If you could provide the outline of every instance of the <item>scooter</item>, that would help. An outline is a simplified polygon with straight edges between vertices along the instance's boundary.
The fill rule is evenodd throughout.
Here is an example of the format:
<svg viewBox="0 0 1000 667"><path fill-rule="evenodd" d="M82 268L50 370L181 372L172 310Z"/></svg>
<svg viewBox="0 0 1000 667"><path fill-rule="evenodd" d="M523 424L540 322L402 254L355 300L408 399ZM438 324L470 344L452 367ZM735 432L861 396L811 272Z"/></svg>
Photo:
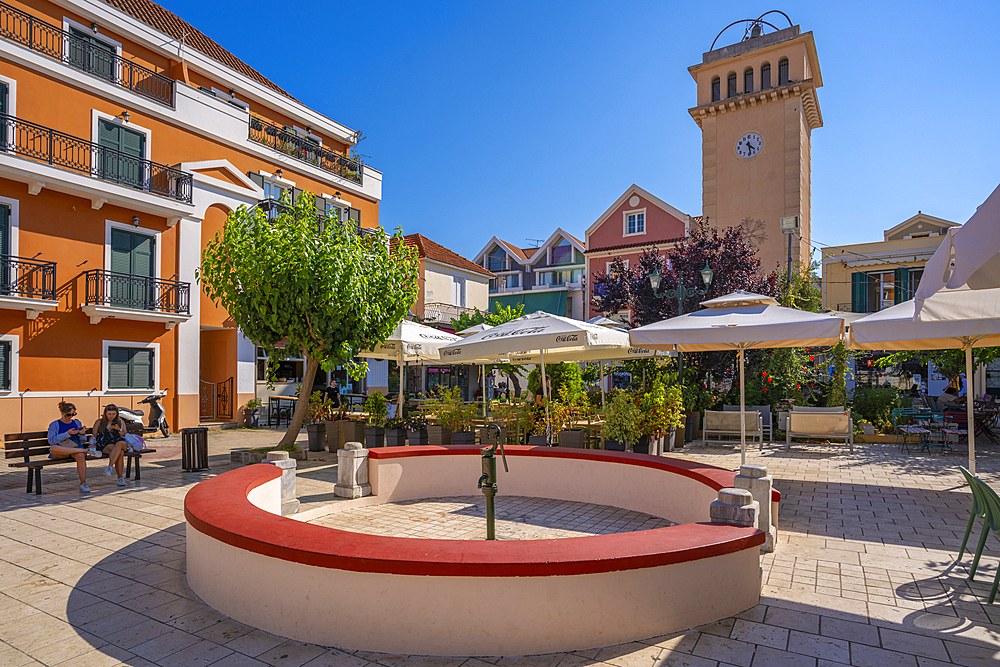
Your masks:
<svg viewBox="0 0 1000 667"><path fill-rule="evenodd" d="M140 409L132 409L120 407L119 412L123 419L127 421L142 427L144 432L149 433L159 430L165 438L170 435L170 431L163 407L159 404L162 396L157 394L148 396L139 404L150 404L150 411L149 422L147 426L143 426L142 421L144 411Z"/></svg>

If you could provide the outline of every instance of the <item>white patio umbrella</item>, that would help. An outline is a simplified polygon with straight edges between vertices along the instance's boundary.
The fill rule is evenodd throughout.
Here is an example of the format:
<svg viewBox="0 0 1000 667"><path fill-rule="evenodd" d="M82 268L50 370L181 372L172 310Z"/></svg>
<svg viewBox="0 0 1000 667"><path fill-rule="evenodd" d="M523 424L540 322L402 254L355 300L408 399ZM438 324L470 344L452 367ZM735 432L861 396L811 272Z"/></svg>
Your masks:
<svg viewBox="0 0 1000 667"><path fill-rule="evenodd" d="M557 316L539 311L496 326L440 348L440 359L446 363L458 363L503 357L508 358L513 354L530 355L537 351L539 356L543 394L548 400L548 389L545 369L546 355L556 352L567 355L574 353L583 354L596 348L627 348L629 344L628 334L623 331ZM548 423L548 404L546 399L546 422Z"/></svg>
<svg viewBox="0 0 1000 667"><path fill-rule="evenodd" d="M373 349L360 352L357 356L364 358L396 360L399 366L400 384L398 400L398 414L402 414L404 391L404 367L407 362L426 361L437 361L439 357L438 351L442 346L461 340L460 336L403 319L396 328L393 334Z"/></svg>
<svg viewBox="0 0 1000 667"><path fill-rule="evenodd" d="M482 386L483 400L483 414L484 420L487 416L488 406L487 390L485 376L485 364L479 364L481 382ZM491 329L493 326L483 323L481 323L457 332L456 333L459 337L465 337Z"/></svg>
<svg viewBox="0 0 1000 667"><path fill-rule="evenodd" d="M808 312L780 306L773 297L740 291L702 302L705 309L633 329L629 332L633 344L669 350L675 346L679 352L698 351L737 350L740 380L741 444L741 461L745 464L745 403L744 352L748 349L763 349L785 347L830 346L840 342L843 331L843 320L826 314Z"/></svg>
<svg viewBox="0 0 1000 667"><path fill-rule="evenodd" d="M923 275L915 296L917 302L916 313L920 314L925 300L943 289L956 289L966 286L974 290L998 288L1000 284L1000 187L999 185L962 227L948 229L945 239L925 266Z"/></svg>
<svg viewBox="0 0 1000 667"><path fill-rule="evenodd" d="M852 348L871 350L914 350L959 349L965 351L966 375L970 383L973 376L972 348L1000 346L1000 288L973 290L964 287L958 290L942 290L925 299L921 314L917 317L915 300L906 301L852 322L850 335ZM973 403L970 391L967 397L967 411L970 472L975 472L975 429ZM948 318L949 313L965 315L958 318ZM928 316L935 316L941 319L923 319ZM978 313L979 317L967 317Z"/></svg>

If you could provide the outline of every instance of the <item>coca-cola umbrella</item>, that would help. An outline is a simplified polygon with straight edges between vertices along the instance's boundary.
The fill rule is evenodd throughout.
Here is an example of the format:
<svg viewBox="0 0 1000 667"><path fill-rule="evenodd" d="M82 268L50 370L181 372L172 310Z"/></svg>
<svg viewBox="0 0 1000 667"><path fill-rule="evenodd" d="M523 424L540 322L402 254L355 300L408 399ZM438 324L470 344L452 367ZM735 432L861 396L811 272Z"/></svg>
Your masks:
<svg viewBox="0 0 1000 667"><path fill-rule="evenodd" d="M512 355L530 355L537 353L539 357L543 393L546 399L546 422L548 425L548 389L545 369L546 355L558 353L561 361L573 359L574 354L583 355L596 349L605 348L627 349L630 345L627 332L538 311L440 347L440 360L445 363L477 362L482 359L508 358ZM551 435L547 430L547 438Z"/></svg>
<svg viewBox="0 0 1000 667"><path fill-rule="evenodd" d="M764 349L784 347L833 346L841 340L844 324L842 319L825 314L808 312L780 306L773 297L742 291L738 291L721 297L701 302L705 309L632 329L629 333L633 344L660 349L676 349L681 352L700 351L736 350L738 355L740 382L741 441L741 461L745 464L745 407L744 352L748 349Z"/></svg>

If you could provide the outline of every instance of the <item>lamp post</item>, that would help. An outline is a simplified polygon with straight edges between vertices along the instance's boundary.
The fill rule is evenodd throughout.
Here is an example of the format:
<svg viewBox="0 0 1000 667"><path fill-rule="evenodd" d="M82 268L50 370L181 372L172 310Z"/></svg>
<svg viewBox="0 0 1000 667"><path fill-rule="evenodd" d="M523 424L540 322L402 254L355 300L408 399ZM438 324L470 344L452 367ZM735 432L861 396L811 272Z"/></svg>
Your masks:
<svg viewBox="0 0 1000 667"><path fill-rule="evenodd" d="M677 316L684 314L684 299L691 296L706 296L714 275L714 271L706 261L706 265L699 272L705 285L705 289L691 288L686 287L678 274L678 287L664 291L662 296L671 299L676 298L678 303ZM655 297L661 297L659 290L662 277L656 269L649 276L649 281ZM683 354L678 351L678 382L683 384Z"/></svg>

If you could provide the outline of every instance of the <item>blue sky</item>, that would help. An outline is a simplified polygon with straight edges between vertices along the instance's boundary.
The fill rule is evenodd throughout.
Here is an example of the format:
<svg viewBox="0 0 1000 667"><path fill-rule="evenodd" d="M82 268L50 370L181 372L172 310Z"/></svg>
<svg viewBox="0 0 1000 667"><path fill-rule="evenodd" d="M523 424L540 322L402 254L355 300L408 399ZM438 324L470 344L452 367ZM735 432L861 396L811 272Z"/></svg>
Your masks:
<svg viewBox="0 0 1000 667"><path fill-rule="evenodd" d="M688 214L701 214L700 131L687 112L695 100L695 83L687 72L726 24L776 8L772 3L578 2L303 2L286 5L252 0L230 3L159 0L314 109L366 134L360 149L384 175L381 224L423 234L470 258L495 234L517 244L548 236L558 225L579 236L633 181ZM995 38L1000 30L1000 3L990 2L787 2L778 6L815 38L825 85L818 93L825 126L812 133L812 212L814 245L866 242L918 211L963 223L1000 182L1000 105ZM719 43L737 42L743 31L732 28Z"/></svg>

